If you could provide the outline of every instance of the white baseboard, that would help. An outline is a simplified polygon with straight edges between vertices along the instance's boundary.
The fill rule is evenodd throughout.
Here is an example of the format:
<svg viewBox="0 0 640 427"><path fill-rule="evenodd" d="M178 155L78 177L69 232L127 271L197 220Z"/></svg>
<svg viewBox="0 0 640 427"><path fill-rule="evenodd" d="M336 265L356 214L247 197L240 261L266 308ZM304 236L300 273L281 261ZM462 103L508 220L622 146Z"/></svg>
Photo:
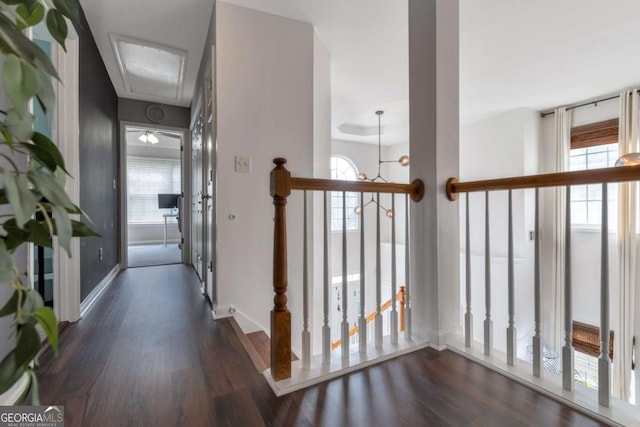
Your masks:
<svg viewBox="0 0 640 427"><path fill-rule="evenodd" d="M269 336L269 329L263 327L257 322L253 319L247 316L243 313L239 311L235 311L233 315L238 324L244 333L247 334L254 332L263 331Z"/></svg>
<svg viewBox="0 0 640 427"><path fill-rule="evenodd" d="M80 318L84 317L103 293L113 281L117 275L121 270L119 263L112 269L84 300L80 303Z"/></svg>
<svg viewBox="0 0 640 427"><path fill-rule="evenodd" d="M234 313L236 313L236 308L230 305L225 305L221 306L215 305L211 311L213 319L216 320L234 316Z"/></svg>

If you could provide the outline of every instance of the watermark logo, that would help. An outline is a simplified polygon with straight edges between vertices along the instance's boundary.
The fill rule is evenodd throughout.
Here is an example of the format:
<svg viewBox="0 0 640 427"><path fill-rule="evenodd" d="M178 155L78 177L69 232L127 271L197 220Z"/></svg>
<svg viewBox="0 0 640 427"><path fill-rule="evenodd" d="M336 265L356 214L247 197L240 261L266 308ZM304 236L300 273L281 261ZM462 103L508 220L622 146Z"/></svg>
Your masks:
<svg viewBox="0 0 640 427"><path fill-rule="evenodd" d="M64 406L2 406L0 409L0 427L64 427Z"/></svg>

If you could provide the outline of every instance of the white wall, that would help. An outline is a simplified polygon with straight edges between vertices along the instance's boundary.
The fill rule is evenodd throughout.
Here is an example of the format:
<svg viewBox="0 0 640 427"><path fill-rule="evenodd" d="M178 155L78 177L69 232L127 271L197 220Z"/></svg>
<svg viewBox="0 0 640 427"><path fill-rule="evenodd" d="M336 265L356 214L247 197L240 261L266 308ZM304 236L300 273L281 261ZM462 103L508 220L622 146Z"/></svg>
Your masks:
<svg viewBox="0 0 640 427"><path fill-rule="evenodd" d="M537 111L522 108L463 126L461 130L460 148L460 176L463 181L519 176L538 173L538 162L540 116ZM515 315L519 358L526 358L526 346L530 344L533 330L533 242L529 240L529 232L534 229L534 202L532 190L513 190L513 202L515 277ZM508 219L508 193L504 191L490 192L490 228L492 316L494 327L494 347L504 352L506 348L506 331L508 316L507 291ZM483 342L483 324L485 316L485 248L485 193L471 193L470 199L471 261L472 283L472 311L474 318L474 339ZM466 195L460 197L461 257L463 261L466 248L464 232ZM462 313L465 309L465 282L461 280L460 292ZM465 263L461 261L461 278L465 277Z"/></svg>
<svg viewBox="0 0 640 427"><path fill-rule="evenodd" d="M313 28L309 24L224 3L218 1L216 15L218 111L218 207L217 211L218 237L218 304L234 306L264 330L269 332L270 312L273 307L272 259L273 247L273 211L269 175L274 166L272 160L276 157L288 158L287 167L294 176L312 176L314 172L313 138L314 134L313 72L314 68ZM289 283L288 302L292 317L292 344L295 349L300 343L302 289L301 284L302 253L301 239L289 239ZM290 197L287 211L289 236L302 229L302 196L295 193ZM238 155L251 157L251 173L234 173L234 158ZM229 219L229 215L236 215L234 220Z"/></svg>

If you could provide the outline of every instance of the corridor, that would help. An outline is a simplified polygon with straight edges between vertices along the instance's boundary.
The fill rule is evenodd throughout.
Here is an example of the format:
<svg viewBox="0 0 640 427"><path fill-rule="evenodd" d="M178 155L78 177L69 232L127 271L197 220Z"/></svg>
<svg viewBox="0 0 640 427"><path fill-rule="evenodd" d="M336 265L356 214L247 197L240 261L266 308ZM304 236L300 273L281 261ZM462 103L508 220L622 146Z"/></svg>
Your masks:
<svg viewBox="0 0 640 427"><path fill-rule="evenodd" d="M41 358L40 391L42 404L65 405L65 426L311 426L398 426L475 425L496 426L601 425L588 417L448 351L423 350L284 397L275 397L265 380L254 368L227 320L212 321L209 307L201 295L195 273L184 264L130 269L121 273L85 318L65 328L61 336L59 357L55 359L48 349Z"/></svg>

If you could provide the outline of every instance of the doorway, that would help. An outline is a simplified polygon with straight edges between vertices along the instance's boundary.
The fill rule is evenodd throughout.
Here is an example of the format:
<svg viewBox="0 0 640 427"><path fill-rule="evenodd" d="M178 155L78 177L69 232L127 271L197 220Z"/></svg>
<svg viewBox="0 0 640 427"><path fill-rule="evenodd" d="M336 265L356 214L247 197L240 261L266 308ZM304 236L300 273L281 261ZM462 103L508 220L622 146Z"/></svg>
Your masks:
<svg viewBox="0 0 640 427"><path fill-rule="evenodd" d="M183 263L183 242L182 235L184 228L184 192L182 155L184 131L142 125L124 124L126 184L126 193L125 197L127 229L127 267L137 267Z"/></svg>

